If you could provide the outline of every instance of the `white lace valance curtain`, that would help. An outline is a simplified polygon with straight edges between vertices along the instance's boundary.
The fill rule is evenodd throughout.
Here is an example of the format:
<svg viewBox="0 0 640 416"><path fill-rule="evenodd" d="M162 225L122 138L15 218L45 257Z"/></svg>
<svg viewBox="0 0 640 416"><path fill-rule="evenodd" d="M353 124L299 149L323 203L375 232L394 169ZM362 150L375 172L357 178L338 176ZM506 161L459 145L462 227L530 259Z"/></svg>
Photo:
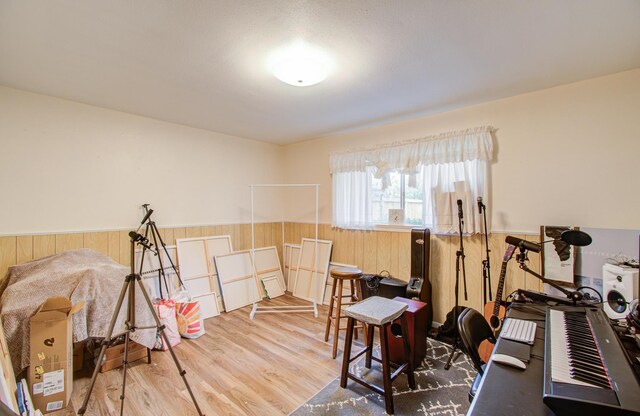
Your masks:
<svg viewBox="0 0 640 416"><path fill-rule="evenodd" d="M363 172L371 165L375 168L375 177L379 178L392 171L409 174L418 173L421 166L478 160L490 160L493 154L492 127L481 127L462 131L454 132L401 142L333 154L330 157L330 173L352 172L356 171Z"/></svg>
<svg viewBox="0 0 640 416"><path fill-rule="evenodd" d="M480 127L466 130L346 152L336 153L330 156L333 191L333 226L345 228L371 229L375 226L372 213L372 178L384 178L388 173L396 171L403 174L422 177L423 195L423 224L438 233L455 233L458 229L456 199L462 199L465 216L463 233L480 233L480 222L473 208L479 195L488 201L488 163L492 158L493 152L492 127Z"/></svg>

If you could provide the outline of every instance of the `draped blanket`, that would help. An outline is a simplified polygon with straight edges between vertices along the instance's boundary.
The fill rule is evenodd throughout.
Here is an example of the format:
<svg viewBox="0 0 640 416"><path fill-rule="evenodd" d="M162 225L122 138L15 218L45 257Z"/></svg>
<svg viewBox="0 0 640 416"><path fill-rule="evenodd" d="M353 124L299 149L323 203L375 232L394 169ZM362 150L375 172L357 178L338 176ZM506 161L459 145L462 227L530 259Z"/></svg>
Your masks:
<svg viewBox="0 0 640 416"><path fill-rule="evenodd" d="M7 273L8 284L0 299L1 312L4 330L16 375L29 365L29 320L48 297L65 297L70 299L74 305L82 301L86 302L84 308L73 316L73 341L79 342L91 337L101 338L106 335L117 301L130 270L104 255L89 249L81 249L68 251L19 265L10 267ZM155 325L152 315L136 282L135 299L135 324L139 327ZM131 339L147 347L153 347L156 332L153 328L131 332ZM127 311L127 299L126 295L113 332L114 336L123 332Z"/></svg>

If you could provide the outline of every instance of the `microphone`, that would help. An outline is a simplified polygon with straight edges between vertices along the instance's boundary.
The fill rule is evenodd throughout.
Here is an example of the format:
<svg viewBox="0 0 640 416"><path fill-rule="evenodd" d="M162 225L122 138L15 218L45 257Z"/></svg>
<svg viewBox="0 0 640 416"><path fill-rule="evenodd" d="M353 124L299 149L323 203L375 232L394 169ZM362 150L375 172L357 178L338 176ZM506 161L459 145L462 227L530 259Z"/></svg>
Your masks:
<svg viewBox="0 0 640 416"><path fill-rule="evenodd" d="M458 211L458 215L461 220L463 218L462 201L462 200L460 199L457 200Z"/></svg>
<svg viewBox="0 0 640 416"><path fill-rule="evenodd" d="M480 215L481 213L484 205L482 201L483 199L480 195L477 199L478 207Z"/></svg>
<svg viewBox="0 0 640 416"><path fill-rule="evenodd" d="M533 252L538 253L542 250L540 244L532 242L512 236L507 236L505 240L508 244L520 247L521 249L525 249Z"/></svg>

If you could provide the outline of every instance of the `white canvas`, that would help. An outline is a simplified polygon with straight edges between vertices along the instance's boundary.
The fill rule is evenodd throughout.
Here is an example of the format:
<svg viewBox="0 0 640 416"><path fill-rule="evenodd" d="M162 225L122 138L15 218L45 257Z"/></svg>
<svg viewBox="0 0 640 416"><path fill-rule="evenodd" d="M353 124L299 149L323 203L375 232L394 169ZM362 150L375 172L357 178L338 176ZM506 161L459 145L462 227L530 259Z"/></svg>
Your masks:
<svg viewBox="0 0 640 416"><path fill-rule="evenodd" d="M141 272L143 275L160 269L159 257L154 250L144 250L144 262L142 270L140 270L140 262L142 258L142 254L143 250L139 249L135 251L135 268L136 272ZM177 256L176 245L166 246L167 254L162 247L159 251L161 256L163 265L166 270L172 269L167 253L173 262L173 263L177 268Z"/></svg>
<svg viewBox="0 0 640 416"><path fill-rule="evenodd" d="M219 256L215 256L215 263L217 268L220 285L226 311L231 311L253 303L260 300L256 278L250 251L242 251Z"/></svg>
<svg viewBox="0 0 640 416"><path fill-rule="evenodd" d="M291 246L290 244L284 244L283 251L283 275L285 282L285 284L288 288L289 274L289 257Z"/></svg>
<svg viewBox="0 0 640 416"><path fill-rule="evenodd" d="M211 236L181 239L176 240L179 269L182 280L190 295L194 298L199 297L201 308L205 308L209 311L217 311L216 316L220 310L224 310L217 277L217 273L213 259L214 255L230 253L232 249L230 236L224 235L222 236ZM204 305L209 301L215 301L217 305Z"/></svg>
<svg viewBox="0 0 640 416"><path fill-rule="evenodd" d="M166 279L166 286L164 280L162 283L162 294L164 298L171 297L179 285L175 282L176 278L176 274L169 261L169 256L177 268L177 257L176 246L166 246L166 254L164 248L159 250L160 256L156 255L155 250L144 250L144 262L140 271L140 266L143 250L136 250L135 255L135 271L141 273L142 280L151 299L159 299L161 294L158 277L160 268L160 264L159 257L161 257Z"/></svg>
<svg viewBox="0 0 640 416"><path fill-rule="evenodd" d="M188 292L193 295L196 295L208 293L212 293L210 282L208 276L202 276L204 277L188 279L184 281L185 286Z"/></svg>
<svg viewBox="0 0 640 416"><path fill-rule="evenodd" d="M196 278L209 275L209 268L207 262L207 258L205 244L203 239L177 239L177 248L180 273L182 279L187 280L192 278Z"/></svg>
<svg viewBox="0 0 640 416"><path fill-rule="evenodd" d="M260 279L267 275L274 275L283 293L285 289L285 283L283 273L281 268L277 250L275 246L260 248L254 250L254 265L257 277Z"/></svg>
<svg viewBox="0 0 640 416"><path fill-rule="evenodd" d="M273 299L280 296L284 295L284 291L281 286L276 275L271 274L260 278L261 281L268 297L268 298Z"/></svg>
<svg viewBox="0 0 640 416"><path fill-rule="evenodd" d="M301 247L298 245L291 245L289 255L289 277L287 286L287 290L293 293L297 277L298 265L300 254Z"/></svg>
<svg viewBox="0 0 640 416"><path fill-rule="evenodd" d="M316 244L314 239L308 239L304 238L302 241L295 286L293 292L294 296L319 303L323 302L328 271L331 254L332 242L325 240L318 240L317 251L317 262L316 259Z"/></svg>
<svg viewBox="0 0 640 416"><path fill-rule="evenodd" d="M197 301L200 307L200 311L202 319L206 319L220 315L218 304L215 293L208 294L197 296L192 297L192 300Z"/></svg>

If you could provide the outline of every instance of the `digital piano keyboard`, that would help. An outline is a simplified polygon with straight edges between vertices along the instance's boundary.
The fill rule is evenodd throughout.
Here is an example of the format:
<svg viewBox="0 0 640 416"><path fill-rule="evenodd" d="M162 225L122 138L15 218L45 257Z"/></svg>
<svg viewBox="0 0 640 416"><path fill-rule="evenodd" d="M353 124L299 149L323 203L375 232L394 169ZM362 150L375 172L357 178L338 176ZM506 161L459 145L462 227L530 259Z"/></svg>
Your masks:
<svg viewBox="0 0 640 416"><path fill-rule="evenodd" d="M640 386L617 337L602 309L598 307L570 306L560 306L547 309L546 317L544 366L543 402L558 415L577 415L581 416L600 415L640 415Z"/></svg>

